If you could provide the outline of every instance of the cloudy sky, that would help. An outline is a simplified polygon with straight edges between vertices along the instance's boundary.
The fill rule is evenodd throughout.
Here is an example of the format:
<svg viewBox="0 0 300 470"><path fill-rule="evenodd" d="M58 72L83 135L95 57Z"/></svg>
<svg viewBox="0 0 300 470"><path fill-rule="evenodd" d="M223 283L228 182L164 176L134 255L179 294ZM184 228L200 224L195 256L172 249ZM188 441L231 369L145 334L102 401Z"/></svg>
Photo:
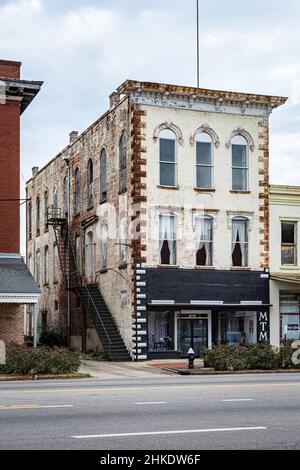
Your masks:
<svg viewBox="0 0 300 470"><path fill-rule="evenodd" d="M0 58L22 60L22 78L45 81L41 93L22 117L22 186L30 176L32 166L41 166L66 145L70 130L82 131L107 109L109 94L128 77L139 80L168 82L194 86L196 80L195 65L196 48L195 35L195 0L0 0ZM300 184L300 57L299 53L300 35L300 0L225 0L200 0L201 24L201 87L284 95L289 97L288 103L271 115L271 181L275 183Z"/></svg>

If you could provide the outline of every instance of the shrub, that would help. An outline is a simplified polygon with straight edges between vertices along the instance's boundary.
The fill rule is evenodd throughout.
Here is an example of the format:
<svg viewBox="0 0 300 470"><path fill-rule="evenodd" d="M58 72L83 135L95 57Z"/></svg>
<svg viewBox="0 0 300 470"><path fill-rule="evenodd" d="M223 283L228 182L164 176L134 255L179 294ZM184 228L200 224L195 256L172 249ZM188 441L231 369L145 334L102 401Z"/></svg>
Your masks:
<svg viewBox="0 0 300 470"><path fill-rule="evenodd" d="M269 369L275 369L281 367L282 361L280 350L266 343L261 343L249 346L217 346L205 351L204 362L205 367L213 367L217 370L232 370Z"/></svg>
<svg viewBox="0 0 300 470"><path fill-rule="evenodd" d="M50 373L61 373L74 372L78 371L80 364L80 353L76 352L71 352L65 349L59 348L52 349L45 347L40 347L34 349L12 343L6 345L6 363L7 364L0 366L0 373L5 373L9 374L13 373L18 374L29 374L33 369L37 374Z"/></svg>
<svg viewBox="0 0 300 470"><path fill-rule="evenodd" d="M51 347L51 348L55 346L58 347L62 347L66 346L66 341L62 334L54 330L44 330L41 334L39 340L40 345Z"/></svg>

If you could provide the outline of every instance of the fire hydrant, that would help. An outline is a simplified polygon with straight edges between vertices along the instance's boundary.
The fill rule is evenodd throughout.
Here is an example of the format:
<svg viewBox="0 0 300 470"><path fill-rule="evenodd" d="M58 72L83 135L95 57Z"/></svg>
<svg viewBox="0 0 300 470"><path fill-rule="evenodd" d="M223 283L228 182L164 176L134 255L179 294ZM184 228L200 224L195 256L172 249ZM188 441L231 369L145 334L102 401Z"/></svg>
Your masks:
<svg viewBox="0 0 300 470"><path fill-rule="evenodd" d="M193 347L190 347L187 354L188 354L188 367L189 369L193 369L194 367L195 354L193 349L191 348Z"/></svg>

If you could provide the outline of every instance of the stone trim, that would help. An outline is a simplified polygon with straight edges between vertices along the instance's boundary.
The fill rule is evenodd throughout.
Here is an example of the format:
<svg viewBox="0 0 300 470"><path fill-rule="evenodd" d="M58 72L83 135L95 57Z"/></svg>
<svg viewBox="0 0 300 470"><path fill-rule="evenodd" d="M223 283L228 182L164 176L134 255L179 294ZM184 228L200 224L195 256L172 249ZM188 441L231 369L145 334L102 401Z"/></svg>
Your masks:
<svg viewBox="0 0 300 470"><path fill-rule="evenodd" d="M202 133L206 133L211 137L214 144L217 149L220 145L220 141L218 136L214 129L207 123L205 122L200 126L195 129L192 133L190 137L190 143L193 147L195 145L197 134Z"/></svg>

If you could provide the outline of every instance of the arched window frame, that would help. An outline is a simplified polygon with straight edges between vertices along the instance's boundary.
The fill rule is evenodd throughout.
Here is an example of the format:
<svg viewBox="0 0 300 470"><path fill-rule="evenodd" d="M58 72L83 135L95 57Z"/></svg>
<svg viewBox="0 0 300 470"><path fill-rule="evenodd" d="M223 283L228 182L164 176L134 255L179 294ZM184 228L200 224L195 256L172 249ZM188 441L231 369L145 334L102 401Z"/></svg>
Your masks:
<svg viewBox="0 0 300 470"><path fill-rule="evenodd" d="M94 176L93 171L94 173L93 166L93 162L91 158L90 158L88 162L87 169L87 201L88 209L93 207L93 182Z"/></svg>
<svg viewBox="0 0 300 470"><path fill-rule="evenodd" d="M242 267L244 268L249 266L249 231L250 221L248 217L238 215L231 218L231 228L232 232L231 239L231 265L234 267ZM245 239L237 241L235 234L235 222L243 222L245 225L244 229L245 233ZM237 242L240 246L241 256L241 263L235 263L233 259L233 255Z"/></svg>
<svg viewBox="0 0 300 470"><path fill-rule="evenodd" d="M36 234L37 236L40 235L40 198L39 194L36 198Z"/></svg>
<svg viewBox="0 0 300 470"><path fill-rule="evenodd" d="M125 132L123 131L120 138L119 143L119 193L123 193L126 192L127 188L127 138Z"/></svg>
<svg viewBox="0 0 300 470"><path fill-rule="evenodd" d="M75 189L74 194L75 202L74 200L75 215L76 215L80 214L81 206L81 200L80 181L80 168L78 167L77 166L75 170L74 181L75 185L74 183Z"/></svg>
<svg viewBox="0 0 300 470"><path fill-rule="evenodd" d="M104 147L101 151L100 156L100 202L106 202L107 200L107 153L105 148Z"/></svg>
<svg viewBox="0 0 300 470"><path fill-rule="evenodd" d="M213 266L214 250L213 251L214 235L214 217L208 214L200 214L195 217L195 242L196 246L195 259L195 264L198 266ZM203 247L206 253L206 263L198 263L198 251L202 249ZM203 222L203 228L200 227L200 237L198 237L197 229L198 223ZM210 225L209 230L205 226L206 221ZM203 234L203 238L201 237ZM203 244L203 246L200 245Z"/></svg>
<svg viewBox="0 0 300 470"><path fill-rule="evenodd" d="M178 217L176 213L163 211L159 213L159 264L164 265L176 265L177 261L177 233ZM165 262L165 261L162 255L162 252L165 242L167 242L169 254L169 262ZM168 216L170 223L169 227L167 227L168 222L167 219ZM173 222L170 221L173 220Z"/></svg>
<svg viewBox="0 0 300 470"><path fill-rule="evenodd" d="M196 172L195 185L196 189L208 190L214 188L214 140L211 135L211 134L205 131L196 133L198 134L195 136L196 150ZM200 156L201 158L200 147L201 144L209 144L210 148L210 160L208 164L204 159L201 163ZM207 184L201 184L201 174L202 172L207 175Z"/></svg>

